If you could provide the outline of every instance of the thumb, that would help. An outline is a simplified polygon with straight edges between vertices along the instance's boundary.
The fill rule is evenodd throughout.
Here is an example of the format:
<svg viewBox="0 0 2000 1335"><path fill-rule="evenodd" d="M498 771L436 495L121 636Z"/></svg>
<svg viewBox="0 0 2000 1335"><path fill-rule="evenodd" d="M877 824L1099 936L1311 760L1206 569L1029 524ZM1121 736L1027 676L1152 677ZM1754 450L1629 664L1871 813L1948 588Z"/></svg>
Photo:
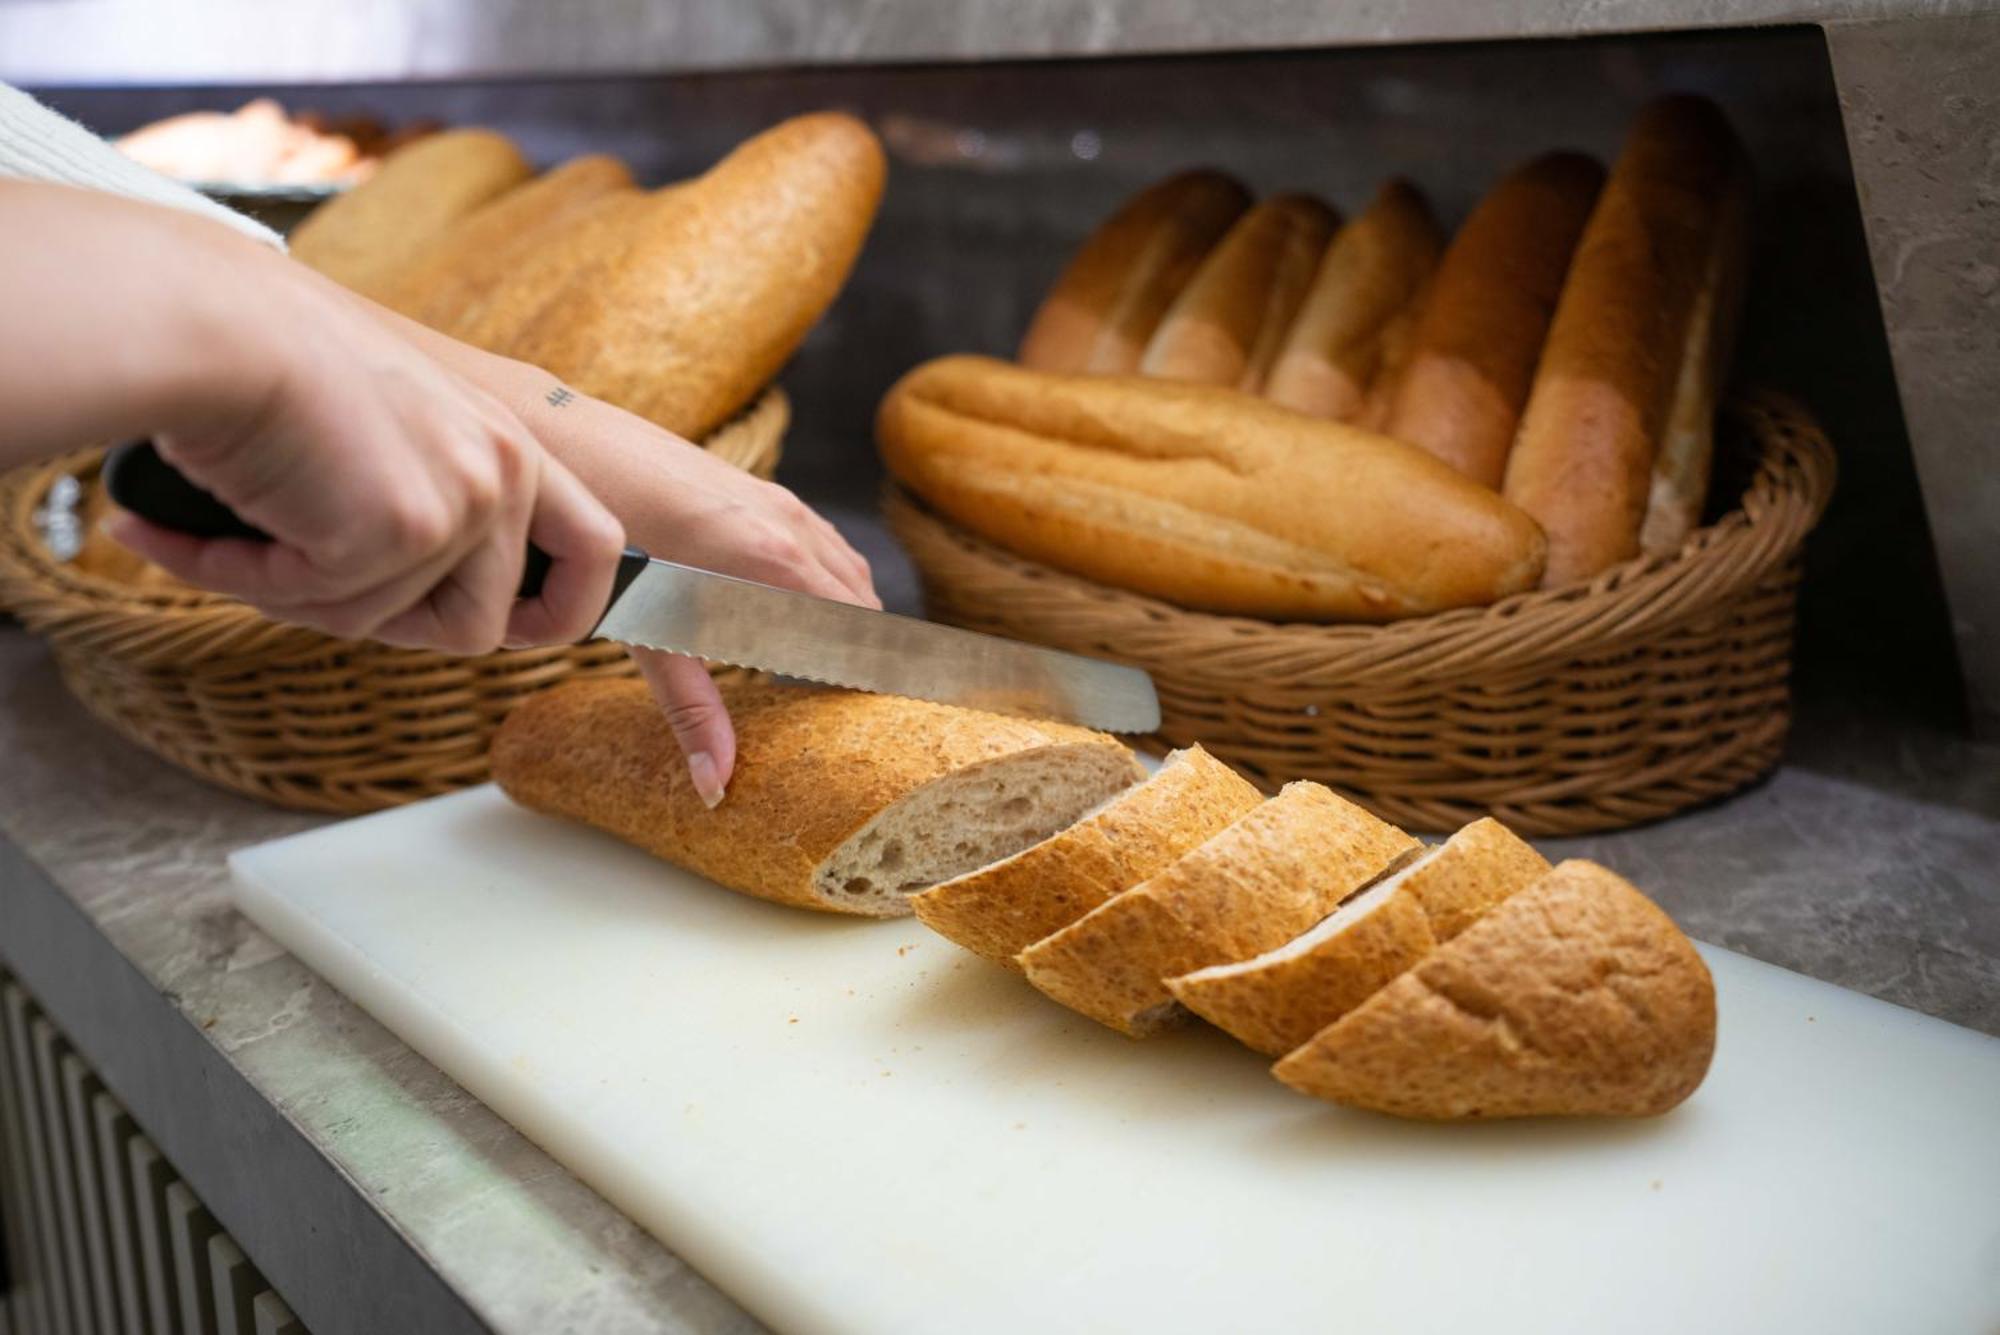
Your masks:
<svg viewBox="0 0 2000 1335"><path fill-rule="evenodd" d="M721 695L705 665L696 658L634 648L633 654L654 698L664 712L688 764L690 777L697 793L710 809L720 804L733 771L736 747L734 731Z"/></svg>

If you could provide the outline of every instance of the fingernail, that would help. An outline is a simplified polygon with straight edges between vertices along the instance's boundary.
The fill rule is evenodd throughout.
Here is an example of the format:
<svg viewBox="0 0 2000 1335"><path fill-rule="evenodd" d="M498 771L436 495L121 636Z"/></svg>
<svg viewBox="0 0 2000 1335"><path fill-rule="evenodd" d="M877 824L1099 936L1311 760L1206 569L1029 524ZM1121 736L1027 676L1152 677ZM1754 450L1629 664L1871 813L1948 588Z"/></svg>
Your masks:
<svg viewBox="0 0 2000 1335"><path fill-rule="evenodd" d="M721 803L725 794L716 765L711 755L706 752L696 752L687 757L688 768L695 790L708 808L713 809Z"/></svg>

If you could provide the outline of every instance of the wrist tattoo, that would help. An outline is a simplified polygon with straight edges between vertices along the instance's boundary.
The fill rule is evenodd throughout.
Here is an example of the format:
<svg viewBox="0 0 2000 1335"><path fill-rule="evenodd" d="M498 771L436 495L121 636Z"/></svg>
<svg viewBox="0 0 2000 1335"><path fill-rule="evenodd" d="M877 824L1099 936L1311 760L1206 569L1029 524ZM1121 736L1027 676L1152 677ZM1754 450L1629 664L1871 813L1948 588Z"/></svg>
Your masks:
<svg viewBox="0 0 2000 1335"><path fill-rule="evenodd" d="M549 391L545 397L547 403L553 408L561 408L574 401L576 397L575 393L565 386L558 386Z"/></svg>

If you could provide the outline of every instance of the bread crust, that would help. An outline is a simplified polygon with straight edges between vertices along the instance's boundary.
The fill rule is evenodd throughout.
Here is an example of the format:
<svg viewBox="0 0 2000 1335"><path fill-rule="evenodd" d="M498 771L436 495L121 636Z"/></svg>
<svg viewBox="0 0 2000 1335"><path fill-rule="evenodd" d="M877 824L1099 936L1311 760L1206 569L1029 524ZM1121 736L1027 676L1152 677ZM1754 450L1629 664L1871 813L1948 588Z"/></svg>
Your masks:
<svg viewBox="0 0 2000 1335"><path fill-rule="evenodd" d="M1263 394L1281 406L1336 421L1354 421L1363 409L1367 390L1382 361L1384 335L1420 292L1438 263L1443 237L1425 198L1411 183L1399 178L1384 183L1368 210L1339 229L1323 255L1307 295L1284 340Z"/></svg>
<svg viewBox="0 0 2000 1335"><path fill-rule="evenodd" d="M1076 574L1204 610L1290 620L1377 621L1487 602L1533 585L1541 559L1541 535L1526 516L1419 450L1356 428L1306 417L1233 391L1130 377L1060 377L977 357L949 357L919 366L890 390L878 415L878 438L891 473L950 518L1001 545Z"/></svg>
<svg viewBox="0 0 2000 1335"><path fill-rule="evenodd" d="M1571 257L1605 176L1601 166L1581 154L1559 152L1541 156L1502 177L1461 226L1439 264L1383 429L1391 436L1418 445L1485 486L1498 486Z"/></svg>
<svg viewBox="0 0 2000 1335"><path fill-rule="evenodd" d="M1200 169L1180 173L1150 186L1126 202L1084 242L1039 307L1022 340L1017 359L1023 366L1062 373L1127 374L1136 371L1141 355L1171 303L1252 199L1242 183L1219 171Z"/></svg>
<svg viewBox="0 0 2000 1335"><path fill-rule="evenodd" d="M577 389L612 402L686 438L699 439L730 417L771 379L838 294L864 242L879 202L887 166L880 144L864 123L842 113L816 113L791 119L743 143L701 178L655 195L633 220L620 258L601 277L565 283L509 343L508 353L546 369Z"/></svg>
<svg viewBox="0 0 2000 1335"><path fill-rule="evenodd" d="M1640 553L1639 535L1649 496L1652 471L1683 360L1689 317L1705 275L1735 150L1733 134L1715 105L1694 97L1670 97L1651 104L1638 116L1576 251L1506 471L1504 493L1537 519L1549 538L1550 554L1542 582L1552 588L1582 581Z"/></svg>
<svg viewBox="0 0 2000 1335"><path fill-rule="evenodd" d="M371 300L384 294L412 260L456 222L531 177L532 169L511 140L495 131L468 128L431 134L392 153L366 181L315 209L289 236L290 255Z"/></svg>
<svg viewBox="0 0 2000 1335"><path fill-rule="evenodd" d="M527 256L560 232L563 226L606 195L633 192L632 177L622 162L605 154L576 157L502 194L446 229L383 288L381 303L452 337L464 337L469 317Z"/></svg>
<svg viewBox="0 0 2000 1335"><path fill-rule="evenodd" d="M1139 374L1193 383L1231 386L1249 393L1259 392L1312 281L1320 259L1339 221L1337 213L1321 201L1308 195L1288 194L1267 198L1241 217L1198 268L1162 318L1138 365Z"/></svg>
<svg viewBox="0 0 2000 1335"><path fill-rule="evenodd" d="M1291 938L1381 872L1419 847L1417 840L1313 782L1288 783L1275 797L1250 811L1152 878L1114 897L1053 935L1025 949L1018 958L1030 982L1052 998L1131 1037L1143 1037L1175 1022L1180 1013L1164 980L1205 967L1246 958Z"/></svg>
<svg viewBox="0 0 2000 1335"><path fill-rule="evenodd" d="M1716 1017L1713 981L1698 953L1665 913L1623 879L1593 863L1571 859L1504 901L1469 929L1277 1063L1275 1076L1301 1092L1347 1105L1413 1118L1441 1120L1550 1115L1657 1115L1677 1106L1702 1082L1713 1055Z"/></svg>
<svg viewBox="0 0 2000 1335"><path fill-rule="evenodd" d="M1371 912L1300 951L1296 939L1258 957L1169 979L1169 989L1184 1006L1259 1051L1276 1058L1294 1049L1414 965L1438 945L1453 939L1498 903L1548 872L1548 861L1490 816L1463 828L1438 849L1398 873L1383 902Z"/></svg>
<svg viewBox="0 0 2000 1335"><path fill-rule="evenodd" d="M935 931L967 949L1018 970L1017 953L1072 922L1110 898L1152 876L1262 802L1259 791L1197 745L1172 757L1159 773L1063 831L1013 857L942 883L911 898L916 916Z"/></svg>
<svg viewBox="0 0 2000 1335"><path fill-rule="evenodd" d="M1106 748L1123 754L1136 780L1143 772L1119 741L1083 728L1007 717L902 698L844 691L752 685L730 686L723 693L738 735L735 774L722 805L710 811L696 792L665 716L639 680L577 681L528 698L509 715L496 737L491 758L494 777L512 799L532 809L585 822L731 889L788 904L830 912L879 912L823 894L814 884L820 865L886 807L930 782L997 758L1048 747ZM907 913L906 899L891 907Z"/></svg>

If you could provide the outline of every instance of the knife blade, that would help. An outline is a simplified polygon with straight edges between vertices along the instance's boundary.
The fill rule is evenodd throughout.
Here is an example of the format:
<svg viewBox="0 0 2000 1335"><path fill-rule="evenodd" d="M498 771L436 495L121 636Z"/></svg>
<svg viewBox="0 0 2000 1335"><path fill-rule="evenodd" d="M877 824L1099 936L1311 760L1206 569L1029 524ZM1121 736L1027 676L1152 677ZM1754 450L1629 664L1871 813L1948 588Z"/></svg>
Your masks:
<svg viewBox="0 0 2000 1335"><path fill-rule="evenodd" d="M622 553L609 604L587 639L601 638L843 687L1009 713L1062 720L1113 732L1151 733L1160 726L1158 698L1149 675L1137 668L808 595L652 557L635 547ZM148 440L117 447L107 456L103 475L112 500L155 524L200 537L268 538L178 472ZM545 554L530 546L518 596L536 597L550 562Z"/></svg>

